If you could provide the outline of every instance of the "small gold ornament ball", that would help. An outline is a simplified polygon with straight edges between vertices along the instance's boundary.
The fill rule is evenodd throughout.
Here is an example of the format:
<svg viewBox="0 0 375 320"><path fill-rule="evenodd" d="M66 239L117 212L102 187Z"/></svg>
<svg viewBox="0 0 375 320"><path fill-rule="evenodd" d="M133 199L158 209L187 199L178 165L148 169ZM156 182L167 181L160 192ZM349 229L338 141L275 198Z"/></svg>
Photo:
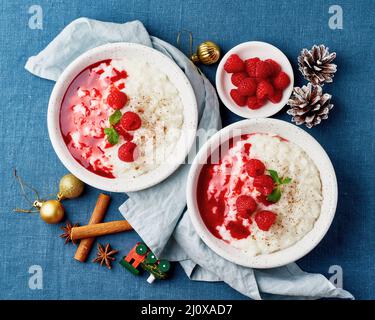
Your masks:
<svg viewBox="0 0 375 320"><path fill-rule="evenodd" d="M196 53L192 55L191 60L195 63L200 62L207 65L213 64L217 62L220 59L221 53L220 47L215 43L211 41L205 41L198 46L197 51Z"/></svg>
<svg viewBox="0 0 375 320"><path fill-rule="evenodd" d="M76 198L77 197L81 195L84 189L84 183L72 174L67 174L61 178L59 185L59 189L58 198L59 200Z"/></svg>
<svg viewBox="0 0 375 320"><path fill-rule="evenodd" d="M64 209L60 201L56 200L48 200L48 201L36 203L36 207L40 208L39 209L41 218L47 223L50 224L55 224L59 222L63 219L64 215Z"/></svg>

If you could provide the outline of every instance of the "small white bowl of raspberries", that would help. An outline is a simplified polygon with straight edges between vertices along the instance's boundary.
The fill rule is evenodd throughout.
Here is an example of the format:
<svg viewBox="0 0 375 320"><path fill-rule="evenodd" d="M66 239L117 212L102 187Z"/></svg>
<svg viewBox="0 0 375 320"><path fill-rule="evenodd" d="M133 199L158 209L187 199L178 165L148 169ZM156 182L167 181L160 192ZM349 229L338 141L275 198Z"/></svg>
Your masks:
<svg viewBox="0 0 375 320"><path fill-rule="evenodd" d="M293 90L294 77L292 67L288 59L283 52L274 46L264 42L252 41L239 44L226 53L219 65L216 76L216 85L219 96L226 107L234 113L245 118L263 118L272 116L281 110L286 104Z"/></svg>

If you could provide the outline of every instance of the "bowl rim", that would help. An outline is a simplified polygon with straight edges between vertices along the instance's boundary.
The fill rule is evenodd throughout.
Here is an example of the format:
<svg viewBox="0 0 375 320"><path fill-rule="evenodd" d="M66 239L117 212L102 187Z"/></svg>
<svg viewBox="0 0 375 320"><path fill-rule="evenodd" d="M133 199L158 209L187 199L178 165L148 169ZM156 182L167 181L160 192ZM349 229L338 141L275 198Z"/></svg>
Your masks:
<svg viewBox="0 0 375 320"><path fill-rule="evenodd" d="M232 48L224 55L219 64L216 72L215 81L218 94L225 107L237 115L248 119L269 117L279 112L286 104L293 91L294 81L294 75L292 66L286 55L277 47L269 43L261 41L248 41L239 44ZM232 54L237 53L241 50L250 50L254 47L259 47L257 46L263 47L265 51L270 50L279 55L283 61L283 71L287 73L291 80L289 86L284 91L282 100L276 104L272 104L268 101L266 105L261 108L254 110L249 109L247 106L241 107L237 106L230 98L228 98L223 87L222 78L223 74L227 74L224 70L224 65L228 57ZM230 75L226 76L230 78ZM232 88L228 88L229 91Z"/></svg>
<svg viewBox="0 0 375 320"><path fill-rule="evenodd" d="M140 44L124 42L115 42L106 44L90 49L79 56L66 67L56 82L50 96L47 114L47 122L49 137L56 154L67 170L89 185L104 191L115 192L131 192L146 189L159 183L171 175L184 161L194 142L198 123L198 111L196 99L194 91L186 75L172 59L160 52L152 48ZM129 53L133 50L143 56L154 61L158 61L157 67L161 68L168 76L172 75L176 81L174 84L179 92L184 111L184 121L181 132L181 135L174 148L173 156L168 157L169 161L140 176L140 179L135 178L130 181L119 178L111 179L100 176L88 170L80 164L73 157L70 153L63 140L60 129L59 117L62 100L68 87L75 77L86 67L100 60L105 60L100 55L107 54L107 58L114 58L118 55L125 54L127 49Z"/></svg>
<svg viewBox="0 0 375 320"><path fill-rule="evenodd" d="M316 247L328 231L331 224L334 218L337 206L338 194L338 189L336 175L332 164L326 152L316 140L305 131L290 123L280 120L265 118L266 119L259 118L255 119L248 119L237 122L222 129L212 136L200 149L191 166L188 177L186 193L188 210L189 216L196 231L205 244L216 253L231 262L247 267L263 269L284 266L301 258L307 254ZM201 170L202 164L210 153L209 150L215 150L220 144L219 140L224 136L228 137L234 130L248 128L255 131L257 127L262 126L276 128L281 128L292 131L292 135L296 133L300 134L305 144L311 146L316 152L317 156L321 157L325 172L322 173L322 166L315 163L320 173L322 184L323 201L320 215L315 222L313 229L291 246L281 250L268 254L263 254L252 257L248 256L244 253L212 235L204 223L200 215L196 200L196 189L198 177ZM288 137L285 138L300 146L311 158L311 154L307 152L305 148ZM322 179L322 174L327 174L324 181ZM271 132L277 134L279 132Z"/></svg>

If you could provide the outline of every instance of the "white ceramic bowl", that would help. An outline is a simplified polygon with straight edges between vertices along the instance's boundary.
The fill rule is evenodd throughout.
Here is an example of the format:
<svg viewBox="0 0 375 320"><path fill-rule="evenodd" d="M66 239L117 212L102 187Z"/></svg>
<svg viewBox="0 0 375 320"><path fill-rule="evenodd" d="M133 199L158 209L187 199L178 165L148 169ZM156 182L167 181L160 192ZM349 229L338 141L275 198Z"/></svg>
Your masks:
<svg viewBox="0 0 375 320"><path fill-rule="evenodd" d="M50 98L49 102L47 119L49 135L54 149L61 161L70 172L86 183L99 189L114 192L128 192L141 190L152 186L158 183L173 173L184 160L195 138L197 125L197 106L194 92L188 79L182 71L171 59L159 52L153 49L142 45L130 43L113 43L94 48L81 55L68 66L61 75L55 85ZM84 69L88 66L96 62L107 59L125 58L127 57L132 58L143 59L156 67L168 76L179 92L183 107L183 111L184 119L181 136L177 143L173 154L168 161L154 170L131 180L119 178L111 179L99 176L89 171L82 166L73 158L65 144L60 129L59 116L62 99L68 87L74 78Z"/></svg>
<svg viewBox="0 0 375 320"><path fill-rule="evenodd" d="M226 107L234 113L245 118L263 118L272 116L281 110L286 104L293 90L294 76L292 67L288 59L283 52L274 46L268 43L256 41L252 41L239 44L226 53L219 64L216 75L216 87L221 100ZM289 75L291 81L290 84L283 92L282 100L278 103L274 104L269 101L263 106L256 110L250 110L247 106L241 107L235 104L230 95L230 90L236 87L231 82L231 74L228 74L224 69L224 65L227 59L232 54L237 54L240 58L244 60L255 57L259 57L261 60L272 59L279 63L283 71Z"/></svg>
<svg viewBox="0 0 375 320"><path fill-rule="evenodd" d="M224 128L208 140L200 150L194 160L190 170L187 185L187 201L189 214L192 222L197 232L203 241L214 251L219 255L230 261L240 265L255 268L271 268L281 266L295 261L302 257L312 250L321 240L328 230L334 217L337 203L338 192L335 171L329 158L324 150L315 139L306 132L294 125L280 120L270 119L252 119L241 121ZM243 133L273 133L285 138L301 147L314 162L320 172L322 187L323 200L320 215L311 231L300 240L293 245L285 249L268 254L264 254L252 257L248 256L242 251L233 247L211 234L201 217L197 204L197 182L202 167L210 153L216 150L224 138L239 134L239 130Z"/></svg>

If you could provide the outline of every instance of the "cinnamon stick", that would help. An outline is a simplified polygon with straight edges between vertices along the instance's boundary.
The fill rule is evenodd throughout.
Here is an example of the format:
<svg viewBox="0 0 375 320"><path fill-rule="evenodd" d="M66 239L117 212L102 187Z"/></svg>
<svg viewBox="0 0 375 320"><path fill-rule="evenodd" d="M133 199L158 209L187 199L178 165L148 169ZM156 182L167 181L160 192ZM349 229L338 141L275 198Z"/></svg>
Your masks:
<svg viewBox="0 0 375 320"><path fill-rule="evenodd" d="M96 204L88 224L96 224L102 222L106 213L110 200L110 196L103 194L99 194ZM85 262L91 250L93 244L96 238L88 238L81 241L76 251L74 258L81 262Z"/></svg>
<svg viewBox="0 0 375 320"><path fill-rule="evenodd" d="M89 238L112 234L127 231L132 229L131 225L125 220L121 220L119 221L115 221L103 223L94 224L90 224L85 226L72 227L70 236L72 240L76 240Z"/></svg>

